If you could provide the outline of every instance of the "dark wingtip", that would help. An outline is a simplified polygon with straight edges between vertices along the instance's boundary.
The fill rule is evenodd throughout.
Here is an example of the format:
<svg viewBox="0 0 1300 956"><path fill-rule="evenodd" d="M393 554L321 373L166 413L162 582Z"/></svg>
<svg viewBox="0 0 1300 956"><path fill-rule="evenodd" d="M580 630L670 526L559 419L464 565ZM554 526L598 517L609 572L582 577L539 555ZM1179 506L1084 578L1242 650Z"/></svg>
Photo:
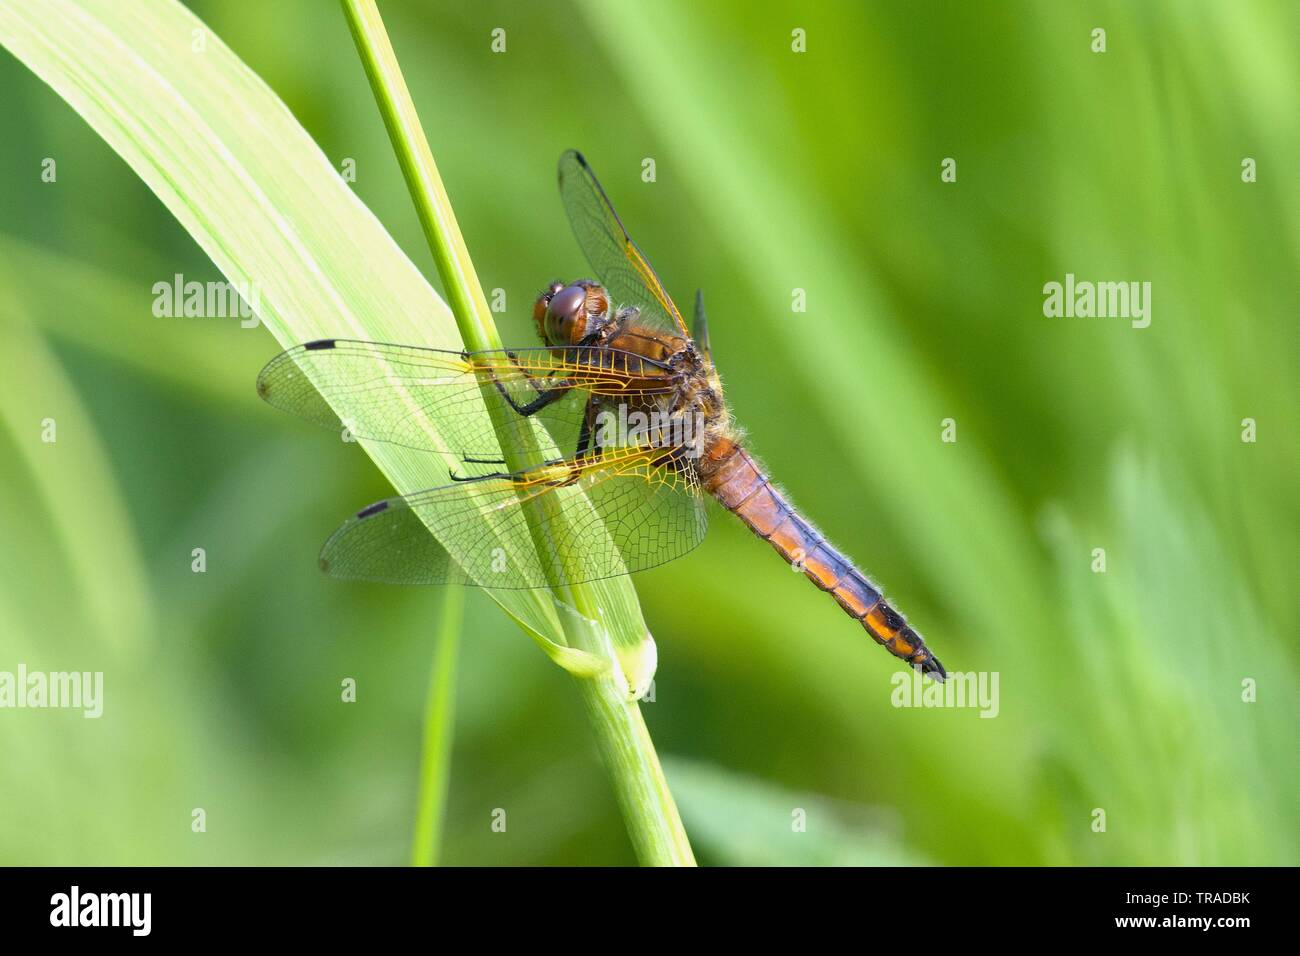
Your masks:
<svg viewBox="0 0 1300 956"><path fill-rule="evenodd" d="M584 155L579 150L571 148L561 153L557 166L557 177L561 188L564 184L566 163L571 158L577 162L579 166L591 172Z"/></svg>
<svg viewBox="0 0 1300 956"><path fill-rule="evenodd" d="M384 511L389 507L389 501L383 500L370 505L356 513L356 519L365 519L371 517Z"/></svg>

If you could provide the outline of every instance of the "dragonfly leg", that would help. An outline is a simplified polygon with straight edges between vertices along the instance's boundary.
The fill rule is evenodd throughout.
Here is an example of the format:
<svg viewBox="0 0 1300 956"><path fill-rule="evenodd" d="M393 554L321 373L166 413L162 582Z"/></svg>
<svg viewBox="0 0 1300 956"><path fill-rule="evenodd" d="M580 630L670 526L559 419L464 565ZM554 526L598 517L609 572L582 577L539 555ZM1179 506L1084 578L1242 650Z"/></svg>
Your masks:
<svg viewBox="0 0 1300 956"><path fill-rule="evenodd" d="M568 383L562 384L541 392L534 400L521 404L514 399L500 382L494 379L494 383L502 396L518 414L527 418L566 395L571 387Z"/></svg>
<svg viewBox="0 0 1300 956"><path fill-rule="evenodd" d="M589 398L585 409L575 452L570 462L569 477L557 483L561 486L572 484L580 479L582 468L582 461L594 448L594 436L592 426L596 405L595 396Z"/></svg>
<svg viewBox="0 0 1300 956"><path fill-rule="evenodd" d="M593 449L592 421L596 407L595 396L589 398L585 408L574 457L579 459Z"/></svg>
<svg viewBox="0 0 1300 956"><path fill-rule="evenodd" d="M517 480L526 475L530 469L514 472L501 471L479 475L460 475L453 471L449 471L450 480L457 482L477 482L502 479ZM504 464L504 459L476 459L467 457L462 459L463 463L492 464ZM548 467L566 464L566 460L561 458L545 460L538 467ZM577 478L570 478L560 482L551 483L566 484Z"/></svg>
<svg viewBox="0 0 1300 956"><path fill-rule="evenodd" d="M518 402L495 375L492 376L493 383L502 397L521 417L528 417L567 395L573 386L569 380L562 380L547 388L544 383L550 379L535 379L519 363L514 353L508 351L507 355L526 379L537 395L533 400L523 403ZM580 457L591 448L591 419L595 404L594 398L590 398L585 408L575 457ZM479 476L458 475L454 472L448 472L451 480L460 482L507 478L516 479L519 474L507 472L497 472ZM461 461L465 464L505 464L505 460L500 458L487 459L462 456ZM579 476L576 466L569 477L562 484L573 483ZM564 464L563 458L542 463L546 465Z"/></svg>
<svg viewBox="0 0 1300 956"><path fill-rule="evenodd" d="M494 378L494 383L502 396L518 414L524 417L528 417L567 394L571 386L567 383L545 390L538 388L530 377L530 382L540 394L532 402L521 404L515 402L512 396L507 392L499 381ZM578 455L582 454L590 439L590 411L592 403L589 399L588 409L584 416L579 441ZM480 458L460 455L463 464L505 464L505 458Z"/></svg>
<svg viewBox="0 0 1300 956"><path fill-rule="evenodd" d="M555 381L549 377L538 379L529 374L525 368L521 366L514 352L506 352L507 356L537 394L537 398L522 404L515 399L496 376L492 375L493 383L501 395L514 410L523 417L528 417L567 394L572 386L571 382L563 379L547 388L546 381ZM550 372L551 377L559 370Z"/></svg>
<svg viewBox="0 0 1300 956"><path fill-rule="evenodd" d="M569 468L568 478L556 480L553 484L561 487L576 483L580 478L583 467L582 459L592 451L594 446L594 436L592 430L592 424L593 414L597 406L594 396L589 398L585 409L575 452L572 458L568 460ZM559 465L567 463L562 459L558 459L545 464L552 465Z"/></svg>
<svg viewBox="0 0 1300 956"><path fill-rule="evenodd" d="M561 486L575 483L580 476L581 467L578 462L593 449L593 440L592 421L596 403L594 398L589 398L584 413L576 448L568 478L555 482ZM497 479L517 479L521 473L498 472L482 475L459 475L453 471L449 471L450 480L459 482ZM461 462L467 465L482 464L505 465L504 458L480 458L461 455ZM542 462L543 466L553 466L565 464L565 459L553 459Z"/></svg>

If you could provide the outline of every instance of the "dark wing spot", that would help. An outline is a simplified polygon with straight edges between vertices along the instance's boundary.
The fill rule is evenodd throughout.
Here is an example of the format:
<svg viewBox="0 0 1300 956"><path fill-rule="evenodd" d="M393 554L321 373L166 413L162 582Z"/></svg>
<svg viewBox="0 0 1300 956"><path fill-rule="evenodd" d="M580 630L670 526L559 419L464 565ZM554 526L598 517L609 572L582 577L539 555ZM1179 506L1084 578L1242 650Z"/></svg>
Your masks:
<svg viewBox="0 0 1300 956"><path fill-rule="evenodd" d="M389 502L385 500L375 503L359 511L356 516L359 519L363 519L368 518L387 510L389 506Z"/></svg>
<svg viewBox="0 0 1300 956"><path fill-rule="evenodd" d="M336 344L336 340L332 339L322 339L304 343L303 348L310 351L318 350L333 349Z"/></svg>

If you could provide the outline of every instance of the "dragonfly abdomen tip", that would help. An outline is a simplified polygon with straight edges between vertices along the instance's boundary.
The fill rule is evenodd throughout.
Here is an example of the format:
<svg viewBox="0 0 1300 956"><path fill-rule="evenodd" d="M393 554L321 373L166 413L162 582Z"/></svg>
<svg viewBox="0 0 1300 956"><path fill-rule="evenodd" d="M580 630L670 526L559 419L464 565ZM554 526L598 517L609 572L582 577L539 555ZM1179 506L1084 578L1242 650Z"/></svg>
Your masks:
<svg viewBox="0 0 1300 956"><path fill-rule="evenodd" d="M927 675L936 681L941 683L945 681L947 676L946 670L940 662L936 658L931 655L918 665L923 674Z"/></svg>

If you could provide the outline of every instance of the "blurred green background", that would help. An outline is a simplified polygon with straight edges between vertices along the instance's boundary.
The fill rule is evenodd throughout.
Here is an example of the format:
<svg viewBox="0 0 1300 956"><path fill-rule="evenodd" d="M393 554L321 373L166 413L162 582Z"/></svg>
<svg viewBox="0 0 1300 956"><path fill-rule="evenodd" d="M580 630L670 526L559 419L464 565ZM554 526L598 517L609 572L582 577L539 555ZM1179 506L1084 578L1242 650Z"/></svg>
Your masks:
<svg viewBox="0 0 1300 956"><path fill-rule="evenodd" d="M884 586L951 671L998 671L1000 713L891 707L896 665L830 602L721 511L698 552L636 580L661 656L654 701L643 706L701 863L1296 864L1300 819L1296 749L1300 539L1296 308L1300 298L1300 9L1290 2L1010 3L380 3L484 285L506 290L503 338L531 343L530 301L549 279L585 274L554 190L554 161L564 147L580 146L679 303L705 288L716 360L753 449L812 519ZM363 454L260 404L252 380L277 347L268 333L222 318L154 318L153 282L222 277L137 178L52 91L3 53L0 83L0 670L105 670L105 718L64 711L0 711L0 863L404 863L410 843L423 703L440 592L333 583L315 570L316 547L345 514L389 491ZM455 864L630 864L632 853L572 683L487 598L471 594L461 654L445 862ZM356 190L435 285L439 283L339 9L331 2L193 2L191 6L280 96L333 160L356 159ZM1042 285L1079 279L1152 282L1152 323L1043 317ZM39 442L43 418L58 420L58 445ZM358 680L358 703L339 702L342 678ZM191 574L191 548L207 548L208 572ZM58 183L40 182L45 156L58 157ZM207 834L190 833L191 808L207 810ZM807 810L807 833L791 833L792 809ZM957 182L940 182L943 158L957 160ZM504 55L489 49L495 27L508 31ZM792 29L806 30L807 53L791 52ZM1242 182L1243 158L1257 160L1258 182ZM491 832L493 809L507 810L507 832ZM1242 442L1242 419L1257 421L1258 441ZM807 312L791 311L792 289L806 290Z"/></svg>

